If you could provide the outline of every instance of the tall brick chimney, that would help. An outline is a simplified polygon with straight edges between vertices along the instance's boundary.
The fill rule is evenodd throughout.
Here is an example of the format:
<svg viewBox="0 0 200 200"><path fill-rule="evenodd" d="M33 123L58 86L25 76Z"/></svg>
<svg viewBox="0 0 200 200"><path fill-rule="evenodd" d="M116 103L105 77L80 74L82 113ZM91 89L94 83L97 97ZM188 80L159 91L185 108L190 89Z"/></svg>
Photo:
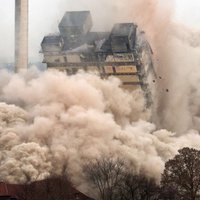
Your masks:
<svg viewBox="0 0 200 200"><path fill-rule="evenodd" d="M15 71L18 72L22 70L26 70L28 66L28 0L15 0Z"/></svg>

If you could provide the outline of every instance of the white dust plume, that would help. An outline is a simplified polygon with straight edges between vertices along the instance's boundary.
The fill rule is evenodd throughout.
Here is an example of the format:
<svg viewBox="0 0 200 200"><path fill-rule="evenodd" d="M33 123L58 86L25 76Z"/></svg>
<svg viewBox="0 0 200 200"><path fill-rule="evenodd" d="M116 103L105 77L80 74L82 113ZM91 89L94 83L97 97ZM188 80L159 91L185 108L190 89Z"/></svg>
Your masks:
<svg viewBox="0 0 200 200"><path fill-rule="evenodd" d="M175 155L178 149L185 146L189 146L200 148L199 142L200 138L197 132L192 131L183 136L177 137L172 133L166 130L160 130L156 131L155 125L146 121L149 117L149 112L144 110L144 99L142 94L138 91L130 93L121 89L119 80L112 78L106 80L102 80L95 75L82 73L72 76L67 76L63 72L47 71L42 73L32 70L24 74L11 74L2 71L0 75L0 98L2 102L0 105L0 176L2 180L8 181L14 183L24 183L42 179L54 173L60 174L65 166L67 174L71 176L72 181L81 191L88 192L82 171L82 167L84 164L102 156L107 156L118 157L129 162L133 173L138 173L142 171L146 175L150 177L154 177L159 180L165 161Z"/></svg>
<svg viewBox="0 0 200 200"><path fill-rule="evenodd" d="M169 130L174 131L181 135L191 129L195 129L200 131L199 123L200 117L198 97L200 96L199 89L199 83L200 75L199 71L200 59L200 49L199 45L200 31L185 27L184 25L175 23L173 19L174 15L174 7L175 2L171 0L170 1L160 0L162 1L154 0L135 0L133 1L129 1L125 4L118 2L118 8L122 8L122 10L126 10L126 16L122 15L126 18L131 17L133 21L137 23L141 29L145 31L148 40L153 50L154 66L156 70L157 76L155 87L154 106L154 111L153 120L158 128L165 128Z"/></svg>
<svg viewBox="0 0 200 200"><path fill-rule="evenodd" d="M0 73L0 128L0 163L0 178L14 183L20 183L42 179L54 173L61 173L63 166L67 167L66 171L70 176L74 184L80 189L87 192L87 188L82 172L82 166L87 162L105 155L122 158L129 162L133 173L143 172L146 176L154 177L159 180L165 161L174 156L180 148L187 146L200 149L200 137L198 131L188 129L199 129L199 86L200 78L198 70L199 62L199 48L195 48L187 42L191 37L180 36L172 31L171 18L173 11L173 5L171 8L171 1L135 0L126 4L121 1L114 1L115 10L128 8L124 15L117 17L123 19L132 18L146 33L154 52L154 61L158 76L155 87L157 92L154 98L156 107L154 114L156 125L148 122L149 112L144 110L144 100L142 94L138 91L130 93L121 89L119 80L112 78L103 81L95 75L82 73L69 77L60 72L42 72L30 71L24 74L10 74L6 72ZM158 130L158 127L178 131L178 135L164 129Z"/></svg>

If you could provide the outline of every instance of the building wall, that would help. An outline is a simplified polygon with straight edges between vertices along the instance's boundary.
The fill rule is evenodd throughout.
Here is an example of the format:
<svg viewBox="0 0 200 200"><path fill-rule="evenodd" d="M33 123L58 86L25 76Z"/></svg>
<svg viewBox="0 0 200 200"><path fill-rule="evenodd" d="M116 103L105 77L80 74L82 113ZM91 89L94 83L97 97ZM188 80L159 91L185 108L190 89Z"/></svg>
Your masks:
<svg viewBox="0 0 200 200"><path fill-rule="evenodd" d="M65 63L65 56L61 55L51 55L47 54L49 55L44 55L44 59L43 62L48 63L59 63L57 64L61 63Z"/></svg>
<svg viewBox="0 0 200 200"><path fill-rule="evenodd" d="M61 66L58 62L57 66L55 63L54 67L48 67L48 70L55 70L64 71L69 75L77 73L79 70L83 70L89 72L99 75L102 77L106 77L113 76L120 79L125 85L123 87L126 89L133 90L141 88L140 85L141 84L139 78L139 77L137 74L133 75L133 73L137 73L137 69L135 65L123 66L106 66L102 67L98 66ZM121 74L119 75L117 75L116 72ZM131 73L130 74L130 75L127 74ZM124 72L124 76L123 74Z"/></svg>

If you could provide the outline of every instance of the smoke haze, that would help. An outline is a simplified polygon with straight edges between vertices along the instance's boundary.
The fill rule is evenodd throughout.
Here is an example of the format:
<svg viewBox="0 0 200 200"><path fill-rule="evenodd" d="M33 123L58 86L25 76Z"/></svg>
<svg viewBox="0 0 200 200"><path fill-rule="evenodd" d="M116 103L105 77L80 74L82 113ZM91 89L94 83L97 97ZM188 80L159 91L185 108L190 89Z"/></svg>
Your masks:
<svg viewBox="0 0 200 200"><path fill-rule="evenodd" d="M0 125L0 163L0 178L11 182L20 183L42 179L54 173L61 173L63 166L67 167L66 171L72 178L72 182L83 191L88 192L87 185L84 181L84 177L82 173L82 167L85 163L103 155L122 158L128 161L133 173L143 172L146 176L154 177L159 180L165 161L175 155L178 149L187 146L200 149L199 123L200 119L199 90L200 79L198 66L200 62L199 33L173 23L174 9L173 1L142 0L128 1L97 1L79 1L79 8L91 10L94 20L94 30L109 30L114 22L135 21L145 32L154 52L154 60L157 76L155 87L153 115L153 123L149 123L151 112L144 109L144 99L141 93L137 91L130 93L121 89L119 80L112 78L103 81L95 75L82 73L69 77L60 72L39 72L35 70L31 70L23 74L11 74L1 71L0 76ZM58 24L55 19L60 20L65 10L78 10L75 3L71 0L67 5L64 1L59 1L57 12L38 22L41 31L35 34L36 39L40 33L47 34L50 30L54 31ZM43 26L52 17L52 23L49 27ZM45 3L41 1L41 7L45 7ZM37 13L45 11L38 8ZM39 44L35 43L34 49Z"/></svg>
<svg viewBox="0 0 200 200"><path fill-rule="evenodd" d="M58 31L57 27L59 22L65 11L70 10L91 10L93 18L94 24L94 29L100 30L105 29L109 31L114 22L124 21L122 22L130 22L129 19L133 20L129 14L129 12L133 13L132 9L132 5L140 1L134 1L126 0L122 2L118 1L108 0L110 1L101 0L103 1L91 0L29 0L29 37L29 57L31 61L43 60L39 54L40 47L40 43L44 35L53 32L53 33ZM1 14L0 25L1 27L0 32L2 45L0 47L0 62L12 62L14 59L14 2L13 0L2 0L5 4L0 8ZM173 2L175 8L172 10L175 10L175 16L173 16L173 19L185 22L194 26L200 22L198 12L200 5L198 0L193 0L189 2L189 4L187 0L171 0L167 2ZM157 1L162 3L169 4L165 1ZM151 21L151 18L145 18L145 20ZM144 14L144 10L138 15ZM144 7L145 12L148 11ZM137 10L133 8L134 12ZM148 1L146 7L149 3ZM190 13L192 9L192 14ZM163 14L161 11L161 16ZM139 27L142 29L144 27Z"/></svg>

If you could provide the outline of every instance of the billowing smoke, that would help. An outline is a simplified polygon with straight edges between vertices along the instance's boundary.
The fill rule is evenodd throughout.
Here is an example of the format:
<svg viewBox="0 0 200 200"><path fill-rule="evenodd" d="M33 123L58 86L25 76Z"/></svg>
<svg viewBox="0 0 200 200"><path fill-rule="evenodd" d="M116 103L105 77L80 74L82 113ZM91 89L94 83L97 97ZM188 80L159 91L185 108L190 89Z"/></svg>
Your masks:
<svg viewBox="0 0 200 200"><path fill-rule="evenodd" d="M158 128L165 128L169 130L174 131L181 135L191 129L200 130L199 124L200 116L198 99L199 95L198 88L200 76L198 70L200 62L199 58L200 54L199 45L199 31L195 31L180 24L178 24L173 21L174 17L174 1L143 0L139 1L135 0L136 1L127 1L125 3L116 2L117 7L127 11L125 15L122 14L123 18L131 19L139 25L146 33L147 38L154 52L154 64L157 74L157 79L154 87L155 91L154 98L154 111L153 120L157 127Z"/></svg>
<svg viewBox="0 0 200 200"><path fill-rule="evenodd" d="M183 136L177 137L172 133L166 130L162 130L156 131L155 125L148 122L149 112L144 110L144 99L142 94L138 91L130 93L121 89L119 80L112 78L106 80L102 80L95 75L80 73L70 77L61 72L51 71L40 73L34 70L24 74L19 74L11 75L6 72L1 72L0 78L1 82L0 87L0 98L3 103L0 104L0 126L1 131L0 136L0 175L1 179L14 183L22 183L42 179L54 173L58 174L62 172L64 166L66 166L66 171L71 178L73 183L81 190L87 192L82 172L82 166L89 161L99 158L103 155L122 158L130 163L130 167L134 173L142 172L151 177L155 177L158 181L164 166L164 162L175 154L180 147L189 146L200 148L199 142L200 138L197 132L193 131Z"/></svg>
<svg viewBox="0 0 200 200"><path fill-rule="evenodd" d="M173 14L173 2L145 0L128 1L98 1L113 5L113 15L109 18L111 22L131 20L137 23L145 32L154 52L154 61L158 77L155 84L156 92L154 96L154 112L153 117L155 124L149 122L150 112L144 108L144 97L138 90L130 93L121 89L119 80L112 78L103 81L95 75L81 73L69 77L60 72L39 72L32 70L24 74L17 74L13 75L6 72L0 73L0 129L0 175L1 179L16 183L20 183L42 179L54 173L60 174L64 167L71 178L74 184L80 189L87 192L87 189L82 172L82 166L88 162L103 155L122 158L128 162L134 174L141 172L150 177L154 177L159 180L165 161L175 155L178 149L185 146L200 148L200 137L198 131L192 129L200 130L198 126L199 118L199 96L198 87L200 79L198 75L199 55L198 43L195 43L196 39L191 39L191 33L174 30L174 25L170 22ZM161 128L178 131L178 134L166 130ZM91 6L96 4L91 0ZM120 10L125 10L124 15Z"/></svg>

